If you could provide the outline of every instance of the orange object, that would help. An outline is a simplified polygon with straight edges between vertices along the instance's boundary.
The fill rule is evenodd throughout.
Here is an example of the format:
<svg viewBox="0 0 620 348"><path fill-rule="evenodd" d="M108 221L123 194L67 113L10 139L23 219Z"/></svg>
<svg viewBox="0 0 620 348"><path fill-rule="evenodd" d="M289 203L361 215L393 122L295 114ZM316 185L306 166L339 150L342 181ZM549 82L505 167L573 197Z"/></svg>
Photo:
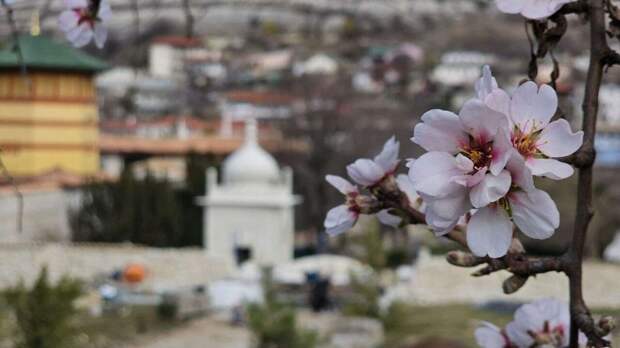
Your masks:
<svg viewBox="0 0 620 348"><path fill-rule="evenodd" d="M143 281L146 275L146 270L143 265L137 264L129 264L125 269L123 273L123 278L126 282L134 284L139 283Z"/></svg>

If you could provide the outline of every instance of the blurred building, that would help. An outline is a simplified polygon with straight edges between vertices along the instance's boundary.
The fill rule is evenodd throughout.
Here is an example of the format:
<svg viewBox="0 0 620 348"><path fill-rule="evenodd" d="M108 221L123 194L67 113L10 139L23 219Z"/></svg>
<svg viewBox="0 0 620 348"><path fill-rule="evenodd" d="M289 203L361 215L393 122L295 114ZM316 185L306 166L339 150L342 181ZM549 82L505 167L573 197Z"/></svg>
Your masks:
<svg viewBox="0 0 620 348"><path fill-rule="evenodd" d="M200 202L205 208L205 229L204 234L205 248L210 255L222 257L227 260L241 262L250 259L262 265L272 265L292 260L294 248L294 206L300 201L292 193L292 172L288 169L281 170L273 157L259 146L257 139L256 121L248 120L246 126L246 139L242 147L227 158L223 164L222 181L218 183L216 169L210 168L207 175L207 196L202 198Z"/></svg>
<svg viewBox="0 0 620 348"><path fill-rule="evenodd" d="M31 36L25 35L18 38L19 52L13 43L0 52L0 146L3 150L2 159L11 173L16 176L33 176L55 169L81 175L94 175L99 171L98 130L98 119L95 89L93 79L96 72L106 69L107 65L102 61L73 48L42 36Z"/></svg>

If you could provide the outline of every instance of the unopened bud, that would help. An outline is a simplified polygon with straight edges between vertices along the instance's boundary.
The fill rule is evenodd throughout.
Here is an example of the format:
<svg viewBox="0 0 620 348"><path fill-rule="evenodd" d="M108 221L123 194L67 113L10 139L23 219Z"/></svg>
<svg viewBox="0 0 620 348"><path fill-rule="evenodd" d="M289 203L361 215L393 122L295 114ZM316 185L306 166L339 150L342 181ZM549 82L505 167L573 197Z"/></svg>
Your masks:
<svg viewBox="0 0 620 348"><path fill-rule="evenodd" d="M528 278L527 276L512 275L512 276L505 280L502 285L503 290L505 294L510 294L514 293L520 289L527 282Z"/></svg>
<svg viewBox="0 0 620 348"><path fill-rule="evenodd" d="M614 330L615 326L615 320L613 317L609 316L604 316L599 320L598 325L601 329L603 331L604 335L608 335L610 332Z"/></svg>
<svg viewBox="0 0 620 348"><path fill-rule="evenodd" d="M451 251L447 253L446 259L449 263L455 266L464 267L473 267L480 264L479 259L471 253L460 251Z"/></svg>

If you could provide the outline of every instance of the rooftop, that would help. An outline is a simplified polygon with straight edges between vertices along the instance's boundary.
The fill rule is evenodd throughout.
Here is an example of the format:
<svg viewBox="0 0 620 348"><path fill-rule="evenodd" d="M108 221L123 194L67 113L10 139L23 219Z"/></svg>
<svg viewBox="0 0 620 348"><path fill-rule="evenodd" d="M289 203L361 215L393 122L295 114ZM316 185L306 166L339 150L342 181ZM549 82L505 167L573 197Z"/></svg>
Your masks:
<svg viewBox="0 0 620 348"><path fill-rule="evenodd" d="M57 42L45 36L20 35L18 39L17 44L19 45L25 64L29 68L34 68L50 70L64 70L88 72L95 72L104 70L108 68L107 63L97 58L72 47L66 44ZM20 68L21 64L19 55L15 48L15 42L4 45L0 51L0 69L13 68Z"/></svg>

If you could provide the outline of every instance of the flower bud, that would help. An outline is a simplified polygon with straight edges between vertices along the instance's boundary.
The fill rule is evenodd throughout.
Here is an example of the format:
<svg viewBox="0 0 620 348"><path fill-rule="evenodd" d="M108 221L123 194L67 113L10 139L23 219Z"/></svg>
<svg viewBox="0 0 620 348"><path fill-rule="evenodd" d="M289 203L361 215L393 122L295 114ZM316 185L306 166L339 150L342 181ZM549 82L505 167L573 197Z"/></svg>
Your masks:
<svg viewBox="0 0 620 348"><path fill-rule="evenodd" d="M603 331L604 335L608 335L615 327L615 320L613 317L609 316L604 316L599 320L598 325Z"/></svg>
<svg viewBox="0 0 620 348"><path fill-rule="evenodd" d="M512 275L512 276L505 280L502 285L503 290L505 294L510 294L514 293L520 289L526 282L528 278L527 276Z"/></svg>
<svg viewBox="0 0 620 348"><path fill-rule="evenodd" d="M446 259L449 263L455 266L464 267L473 267L480 264L479 259L475 256L473 254L461 251L451 251L447 253Z"/></svg>

